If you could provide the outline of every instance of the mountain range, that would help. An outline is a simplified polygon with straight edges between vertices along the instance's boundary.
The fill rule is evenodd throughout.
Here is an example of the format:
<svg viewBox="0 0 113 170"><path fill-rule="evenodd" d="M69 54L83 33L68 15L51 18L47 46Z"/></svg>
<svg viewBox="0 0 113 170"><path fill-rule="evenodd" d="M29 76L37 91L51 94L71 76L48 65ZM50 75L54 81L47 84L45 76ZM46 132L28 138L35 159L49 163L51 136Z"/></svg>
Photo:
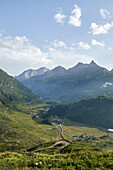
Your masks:
<svg viewBox="0 0 113 170"><path fill-rule="evenodd" d="M43 74L48 71L50 70L44 67L42 67L36 70L30 69L25 71L21 74L19 76L15 76L15 78L16 78L21 82L34 76L42 75Z"/></svg>
<svg viewBox="0 0 113 170"><path fill-rule="evenodd" d="M89 64L87 64L79 63L75 66L67 70L63 67L59 66L51 70L44 68L44 71L43 69L40 76L40 74L32 76L26 78L25 74L28 74L30 70L25 71L25 72L18 76L16 78L20 81L27 87L34 91L34 92L40 96L45 100L52 100L57 101L63 103L72 103L79 100L87 98L94 97L101 95L113 96L113 70L109 71L105 68L98 65L93 61ZM38 68L37 72L40 70Z"/></svg>

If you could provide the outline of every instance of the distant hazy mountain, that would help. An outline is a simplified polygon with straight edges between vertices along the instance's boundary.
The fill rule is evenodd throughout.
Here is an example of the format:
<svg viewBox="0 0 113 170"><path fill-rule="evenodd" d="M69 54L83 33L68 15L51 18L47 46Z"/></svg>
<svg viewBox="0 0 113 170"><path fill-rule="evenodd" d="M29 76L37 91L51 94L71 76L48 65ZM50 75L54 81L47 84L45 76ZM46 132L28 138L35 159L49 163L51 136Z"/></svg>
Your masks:
<svg viewBox="0 0 113 170"><path fill-rule="evenodd" d="M38 103L42 102L41 98L34 93L34 92L22 85L19 81L14 78L10 76L5 72L1 70L0 71L0 104L8 106L11 106L13 104L22 104L33 103L37 102Z"/></svg>
<svg viewBox="0 0 113 170"><path fill-rule="evenodd" d="M45 77L52 77L62 75L66 73L66 69L64 68L65 67L60 66L56 67L53 69L49 71L44 74Z"/></svg>
<svg viewBox="0 0 113 170"><path fill-rule="evenodd" d="M65 119L65 118L75 122L82 123L87 125L91 125L98 126L106 128L113 128L113 97L100 96L100 97L93 98L85 100L82 100L73 104L66 105L68 104L56 106L51 108L46 115L47 116L57 116L60 118Z"/></svg>
<svg viewBox="0 0 113 170"><path fill-rule="evenodd" d="M101 67L98 65L93 61L89 64L78 63L76 66L67 70L63 67L59 66L45 73L44 74L29 78L29 79L22 81L23 84L31 89L38 94L44 99L49 100L56 100L60 102L67 102L71 103L85 98L93 97L101 95L108 95L112 96L113 94L113 73L109 71L105 68Z"/></svg>
<svg viewBox="0 0 113 170"><path fill-rule="evenodd" d="M113 69L111 71L113 74Z"/></svg>
<svg viewBox="0 0 113 170"><path fill-rule="evenodd" d="M19 76L15 76L15 78L19 80L21 82L34 76L42 75L46 72L50 70L49 69L45 67L42 67L36 70L30 69L25 71L21 74Z"/></svg>
<svg viewBox="0 0 113 170"><path fill-rule="evenodd" d="M78 63L77 65L69 69L68 70L69 73L82 74L89 74L87 75L97 73L99 70L99 72L105 70L103 71L107 71L108 70L104 68L99 66L92 60L93 61L89 64Z"/></svg>

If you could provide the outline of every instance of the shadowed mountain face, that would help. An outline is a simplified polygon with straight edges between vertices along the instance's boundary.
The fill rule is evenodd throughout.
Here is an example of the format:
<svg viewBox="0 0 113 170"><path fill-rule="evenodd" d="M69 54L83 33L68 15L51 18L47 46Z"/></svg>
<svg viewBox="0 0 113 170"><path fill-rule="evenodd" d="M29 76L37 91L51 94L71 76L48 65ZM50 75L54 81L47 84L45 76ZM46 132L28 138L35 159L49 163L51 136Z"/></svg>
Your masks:
<svg viewBox="0 0 113 170"><path fill-rule="evenodd" d="M14 78L10 76L6 73L4 71L0 70L0 103L4 105L8 105L21 103L22 104L33 103L37 102L38 103L42 102L41 98L37 96L34 92L27 88L22 85L19 81Z"/></svg>
<svg viewBox="0 0 113 170"><path fill-rule="evenodd" d="M113 94L113 73L109 71L105 68L99 66L93 61L89 64L78 63L76 66L67 70L63 67L59 66L41 75L35 76L26 80L22 81L23 84L31 89L38 94L44 99L49 100L53 100L61 102L66 102L70 103L86 98L93 97L101 95L108 95L112 96Z"/></svg>
<svg viewBox="0 0 113 170"><path fill-rule="evenodd" d="M87 125L91 125L98 126L106 128L113 128L113 97L100 96L100 97L93 98L85 100L80 101L73 104L61 105L53 107L49 110L47 115L50 117L51 116L57 116L60 118L65 119L65 118L75 122L82 123Z"/></svg>
<svg viewBox="0 0 113 170"><path fill-rule="evenodd" d="M93 61L89 64L78 63L77 65L72 68L68 69L68 72L71 73L80 74L78 73L83 74L88 74L89 76L90 73L94 73L92 74L99 72L97 71L101 71L105 70L108 71L106 69L99 66L92 60Z"/></svg>

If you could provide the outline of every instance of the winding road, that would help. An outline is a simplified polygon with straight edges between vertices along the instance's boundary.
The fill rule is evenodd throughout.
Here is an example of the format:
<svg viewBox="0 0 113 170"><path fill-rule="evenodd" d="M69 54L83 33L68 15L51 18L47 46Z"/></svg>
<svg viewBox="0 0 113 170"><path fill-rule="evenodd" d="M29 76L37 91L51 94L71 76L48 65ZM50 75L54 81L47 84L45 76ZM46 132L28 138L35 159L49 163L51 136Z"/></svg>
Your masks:
<svg viewBox="0 0 113 170"><path fill-rule="evenodd" d="M63 149L71 143L67 141L66 142L62 134L63 133L63 129L61 125L59 125L60 129L60 135L63 140L59 141L52 145L48 147L42 148L40 148L34 151L35 152L37 152L41 150L50 149L58 145L59 144L64 143L62 144L66 144L65 145L61 147L57 150L56 154L60 154Z"/></svg>
<svg viewBox="0 0 113 170"><path fill-rule="evenodd" d="M40 148L34 151L37 152L41 150L50 149L54 147L59 144L64 143L66 145L60 148L59 149L56 153L56 154L60 153L61 150L70 144L69 142L65 141L59 141L54 144L48 147L42 148Z"/></svg>

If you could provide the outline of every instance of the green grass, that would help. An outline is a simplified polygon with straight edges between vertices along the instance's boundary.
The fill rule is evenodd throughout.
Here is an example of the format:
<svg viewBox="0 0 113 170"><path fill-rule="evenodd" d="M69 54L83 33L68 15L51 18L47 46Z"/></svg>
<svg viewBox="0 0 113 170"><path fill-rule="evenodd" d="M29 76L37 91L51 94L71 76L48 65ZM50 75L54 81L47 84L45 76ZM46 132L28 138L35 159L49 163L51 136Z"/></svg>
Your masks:
<svg viewBox="0 0 113 170"><path fill-rule="evenodd" d="M36 115L40 114L40 110L45 112L47 105L42 104L42 108L40 104L40 106L28 106L24 107L24 112L10 109L8 109L5 107L1 107L0 112L0 151L11 150L15 150L17 151L23 149L29 149L34 147L38 147L41 144L46 142L55 141L61 139L60 134L59 135L60 129L54 124L50 125L46 124L42 124L42 119L37 120L39 121L34 121L33 117ZM91 127L87 127L83 125L76 124L75 122L68 121L64 121L63 129L65 133L71 135L69 136L76 135L80 135L86 133L90 136L94 136L93 135L97 136L101 136L106 135L106 133L105 129L100 129ZM72 139L71 139L65 135L63 135L65 139L72 141L74 140ZM113 135L111 132L110 134L111 137L109 141L112 142ZM75 126L68 126L72 124Z"/></svg>
<svg viewBox="0 0 113 170"><path fill-rule="evenodd" d="M54 125L38 124L37 123L37 122L32 119L32 116L37 115L39 111L32 108L27 108L25 109L30 112L25 112L25 113L21 111L20 112L15 110L15 111L11 109L6 110L8 109L5 107L4 107L0 109L0 151L11 150L19 150L23 148L28 149L32 147L36 146L45 141L58 140L56 139L60 138L58 129L54 128Z"/></svg>
<svg viewBox="0 0 113 170"><path fill-rule="evenodd" d="M55 117L56 116L61 119L67 119L73 121L75 121L82 124L86 124L88 126L99 126L103 128L113 128L113 97L105 96L100 96L98 97L87 99L82 100L73 104L67 105L69 104L64 104L53 107L51 107L47 114L49 117L51 116Z"/></svg>
<svg viewBox="0 0 113 170"><path fill-rule="evenodd" d="M6 170L11 170L13 169L18 170L22 169L20 170L30 169L28 170L35 169L39 169L43 170L50 169L61 169L72 170L77 169L84 170L88 170L92 169L92 170L113 169L113 153L111 152L90 151L85 150L87 151L79 151L74 153L66 154L55 155L39 154L36 155L36 158L32 157L29 157L24 154L16 153L10 153L6 152L4 153L0 153L0 165L1 169Z"/></svg>
<svg viewBox="0 0 113 170"><path fill-rule="evenodd" d="M101 129L97 127L88 127L85 125L70 121L66 120L64 121L63 130L65 133L71 136L74 135L80 135L86 133L90 136L97 136L96 140L89 139L91 140L85 141L83 138L80 142L76 142L76 138L72 139L63 134L64 138L71 142L71 144L63 149L60 154L57 155L56 153L62 144L58 145L51 149L47 149L36 152L36 158L32 157L26 155L25 152L35 152L35 150L53 145L54 141L62 140L59 133L61 128L57 127L56 129L56 124L49 125L47 124L42 124L42 120L41 118L38 124L33 118L34 116L39 115L41 111L46 111L48 105L42 104L34 106L25 106L23 111L23 106L19 107L20 111L10 109L2 106L0 109L0 168L3 170L9 170L16 169L14 170L35 169L77 169L85 169L83 170L90 169L113 169L113 165L112 161L113 157L113 134L109 132L109 136L105 138L100 138L107 134L106 129Z"/></svg>

